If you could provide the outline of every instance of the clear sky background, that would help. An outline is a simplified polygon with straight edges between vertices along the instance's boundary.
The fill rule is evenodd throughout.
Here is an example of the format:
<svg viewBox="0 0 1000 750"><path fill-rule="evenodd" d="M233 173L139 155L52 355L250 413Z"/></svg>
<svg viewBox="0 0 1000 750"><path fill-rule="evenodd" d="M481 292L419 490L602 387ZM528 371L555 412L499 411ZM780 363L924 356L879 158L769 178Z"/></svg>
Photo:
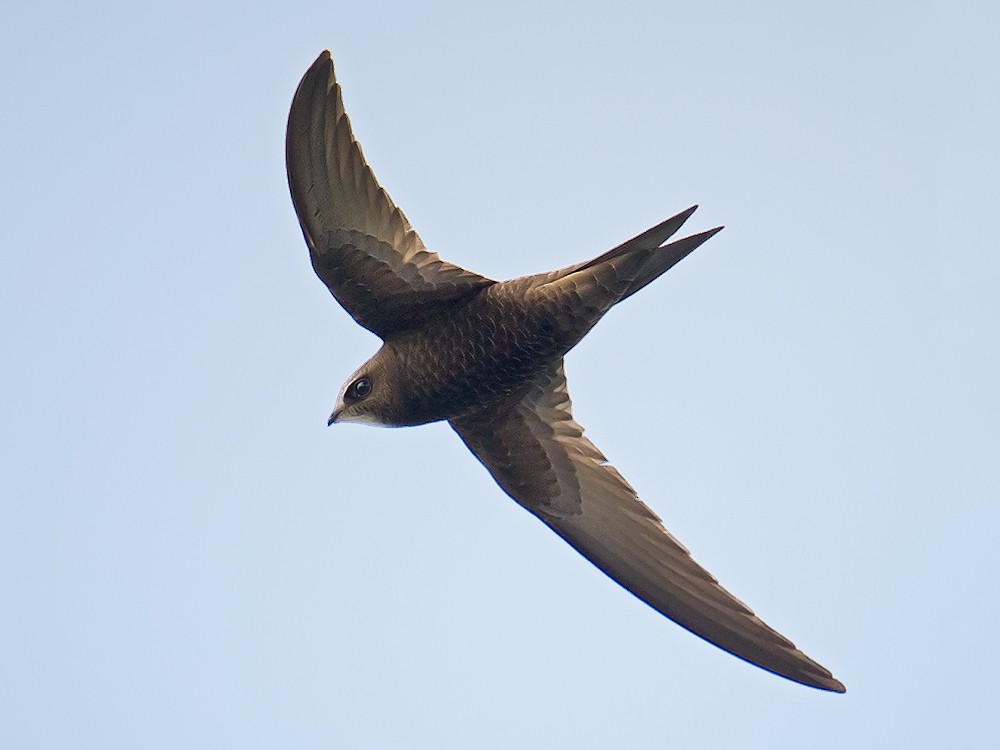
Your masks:
<svg viewBox="0 0 1000 750"><path fill-rule="evenodd" d="M1000 253L997 246L1000 6L995 3L389 3L6 3L0 14L0 251L0 388L0 746L7 748L711 748L984 747L996 734L1000 465ZM503 494L445 424L397 431L325 424L343 380L377 348L377 340L350 320L312 273L285 184L283 142L286 112L299 78L322 48L331 48L355 130L377 175L429 245L447 259L498 279L547 270L591 257L697 201L691 232L725 223L727 230L606 318L566 361L578 421L671 529L726 586L847 684L844 697L807 689L744 664L673 625L612 583Z"/></svg>

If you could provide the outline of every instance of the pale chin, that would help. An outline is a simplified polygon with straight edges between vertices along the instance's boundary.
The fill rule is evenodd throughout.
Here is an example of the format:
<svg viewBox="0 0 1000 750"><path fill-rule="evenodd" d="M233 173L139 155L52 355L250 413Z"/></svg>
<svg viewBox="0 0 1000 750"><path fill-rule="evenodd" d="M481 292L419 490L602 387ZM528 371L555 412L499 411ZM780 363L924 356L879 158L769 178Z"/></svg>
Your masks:
<svg viewBox="0 0 1000 750"><path fill-rule="evenodd" d="M390 425L382 421L376 416L367 412L357 414L345 414L338 416L336 424L347 423L355 423L381 427L389 427Z"/></svg>

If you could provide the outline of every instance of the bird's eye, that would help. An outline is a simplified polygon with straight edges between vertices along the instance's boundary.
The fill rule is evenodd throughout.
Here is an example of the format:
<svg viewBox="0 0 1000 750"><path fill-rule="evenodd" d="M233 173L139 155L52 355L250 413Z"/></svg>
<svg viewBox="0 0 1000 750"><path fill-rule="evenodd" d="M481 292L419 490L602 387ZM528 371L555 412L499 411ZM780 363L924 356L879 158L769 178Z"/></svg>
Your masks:
<svg viewBox="0 0 1000 750"><path fill-rule="evenodd" d="M365 398L371 393L372 389L371 380L367 377L361 377L352 383L348 389L346 395L350 400L361 400Z"/></svg>

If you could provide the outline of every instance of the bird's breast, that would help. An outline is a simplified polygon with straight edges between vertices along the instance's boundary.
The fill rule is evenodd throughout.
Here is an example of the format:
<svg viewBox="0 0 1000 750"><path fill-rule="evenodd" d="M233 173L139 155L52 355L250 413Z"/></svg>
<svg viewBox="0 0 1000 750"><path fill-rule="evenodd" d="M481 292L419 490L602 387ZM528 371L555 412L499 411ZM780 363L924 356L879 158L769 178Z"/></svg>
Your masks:
<svg viewBox="0 0 1000 750"><path fill-rule="evenodd" d="M557 326L540 310L532 309L515 298L491 287L467 302L388 342L401 365L401 374L407 420L410 424L418 424L461 416L513 394L539 373L553 360L565 353L564 337Z"/></svg>

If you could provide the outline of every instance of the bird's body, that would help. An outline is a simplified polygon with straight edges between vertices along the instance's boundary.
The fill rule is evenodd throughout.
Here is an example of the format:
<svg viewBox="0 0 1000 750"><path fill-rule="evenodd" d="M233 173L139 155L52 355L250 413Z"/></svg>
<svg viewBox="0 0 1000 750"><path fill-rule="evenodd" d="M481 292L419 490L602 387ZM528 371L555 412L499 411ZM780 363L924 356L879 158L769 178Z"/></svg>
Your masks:
<svg viewBox="0 0 1000 750"><path fill-rule="evenodd" d="M374 177L351 130L328 52L322 54L302 79L290 110L286 152L291 192L316 273L355 320L384 339L382 348L347 380L329 422L353 421L386 426L407 426L446 420L506 492L608 575L657 610L703 638L763 668L812 687L843 692L843 685L724 589L665 528L572 418L562 358L617 303L637 292L715 234L721 227L667 243L695 209L684 211L593 260L556 271L497 282L451 264L430 253Z"/></svg>
<svg viewBox="0 0 1000 750"><path fill-rule="evenodd" d="M494 284L474 292L467 298L455 303L451 311L436 315L418 329L404 332L386 340L385 345L404 371L412 375L399 385L404 394L404 409L391 426L415 425L462 417L486 403L508 398L545 368L545 364L568 350L570 337L558 327L542 305L526 303L515 295L508 282Z"/></svg>

